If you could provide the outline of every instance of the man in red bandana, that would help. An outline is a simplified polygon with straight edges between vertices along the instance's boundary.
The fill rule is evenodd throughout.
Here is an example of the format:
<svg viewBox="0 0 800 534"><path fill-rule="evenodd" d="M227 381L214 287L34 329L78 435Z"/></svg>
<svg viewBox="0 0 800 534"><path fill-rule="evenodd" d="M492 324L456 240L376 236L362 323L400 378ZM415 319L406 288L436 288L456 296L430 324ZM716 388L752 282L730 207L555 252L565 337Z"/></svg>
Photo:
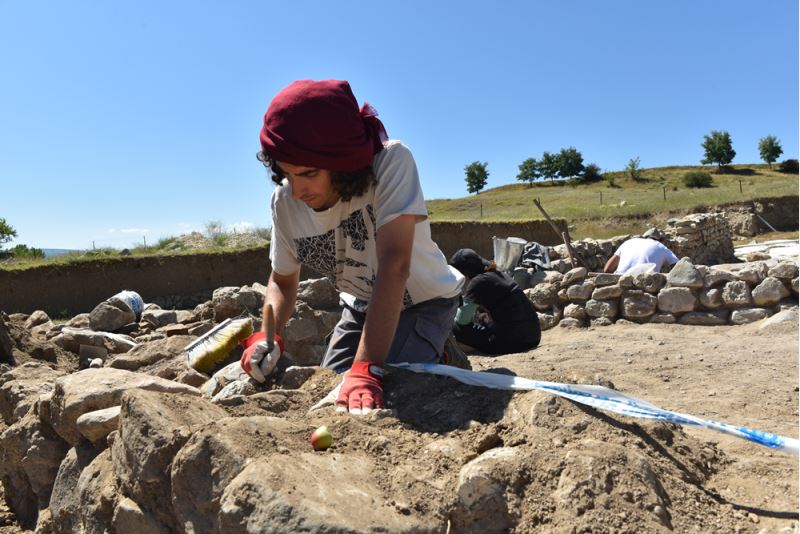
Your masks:
<svg viewBox="0 0 800 534"><path fill-rule="evenodd" d="M337 410L361 414L384 405L381 377L383 363L404 362L440 363L446 339L451 330L464 279L456 269L451 268L430 235L430 227L414 158L402 142L388 139L375 110L366 103L360 109L347 81L315 81L305 80L292 83L275 96L266 113L260 135L261 151L258 158L270 169L277 185L271 200L273 222L270 255L272 270L266 292L266 304L274 308L277 334L281 334L294 309L301 264L331 278L340 293L343 315L333 332L321 366L346 373L336 402ZM241 364L255 377L267 375L280 355L280 348L269 349L262 340L247 347Z"/></svg>

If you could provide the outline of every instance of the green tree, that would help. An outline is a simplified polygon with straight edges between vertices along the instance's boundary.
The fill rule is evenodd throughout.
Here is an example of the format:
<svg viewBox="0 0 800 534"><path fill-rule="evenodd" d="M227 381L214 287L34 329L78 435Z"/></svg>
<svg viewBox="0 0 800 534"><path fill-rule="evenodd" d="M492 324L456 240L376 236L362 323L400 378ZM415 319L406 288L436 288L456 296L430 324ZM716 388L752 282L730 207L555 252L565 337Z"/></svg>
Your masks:
<svg viewBox="0 0 800 534"><path fill-rule="evenodd" d="M551 179L551 181L558 175L559 169L558 155L545 151L542 155L539 165L540 173L542 177Z"/></svg>
<svg viewBox="0 0 800 534"><path fill-rule="evenodd" d="M771 165L778 159L783 152L780 142L774 135L769 135L759 140L758 145L761 159L768 163L769 168L772 169Z"/></svg>
<svg viewBox="0 0 800 534"><path fill-rule="evenodd" d="M9 249L15 258L36 259L46 257L42 249L31 247L23 244L19 244Z"/></svg>
<svg viewBox="0 0 800 534"><path fill-rule="evenodd" d="M584 171L582 154L573 147L561 150L557 156L558 176L563 179L578 176Z"/></svg>
<svg viewBox="0 0 800 534"><path fill-rule="evenodd" d="M585 166L582 179L585 183L601 181L603 178L600 167L597 164L591 163Z"/></svg>
<svg viewBox="0 0 800 534"><path fill-rule="evenodd" d="M487 182L489 174L487 170L488 162L483 162L475 161L465 167L467 187L469 193L479 193L485 186Z"/></svg>
<svg viewBox="0 0 800 534"><path fill-rule="evenodd" d="M640 167L640 159L637 155L637 157L630 159L628 164L625 170L630 174L631 178L635 181L641 180L642 176L642 171Z"/></svg>
<svg viewBox="0 0 800 534"><path fill-rule="evenodd" d="M736 154L732 146L732 142L730 134L726 131L713 131L709 134L704 136L704 142L701 144L705 152L705 156L701 161L702 164L706 164L717 163L719 168L732 162Z"/></svg>
<svg viewBox="0 0 800 534"><path fill-rule="evenodd" d="M0 246L10 241L17 236L17 232L13 227L8 224L4 218L0 218Z"/></svg>
<svg viewBox="0 0 800 534"><path fill-rule="evenodd" d="M538 161L534 158L528 158L518 166L519 172L517 176L517 180L527 182L529 187L541 176L541 174Z"/></svg>

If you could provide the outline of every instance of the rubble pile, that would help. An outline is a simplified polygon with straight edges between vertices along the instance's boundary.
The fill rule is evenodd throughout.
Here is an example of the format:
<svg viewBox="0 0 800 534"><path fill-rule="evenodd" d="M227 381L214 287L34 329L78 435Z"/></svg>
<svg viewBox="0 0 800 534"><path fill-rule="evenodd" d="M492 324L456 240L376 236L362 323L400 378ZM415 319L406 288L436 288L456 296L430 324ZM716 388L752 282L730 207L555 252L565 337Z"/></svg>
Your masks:
<svg viewBox="0 0 800 534"><path fill-rule="evenodd" d="M798 266L792 262L753 262L720 266L695 265L687 258L682 258L668 274L654 273L627 275L603 273L589 273L583 266L572 269L563 274L556 272L541 272L530 275L536 286L523 290L537 310L542 328L546 330L558 324L562 326L604 326L622 320L638 323L674 323L706 326L749 323L768 317L781 310L782 305L796 307L798 291Z"/></svg>

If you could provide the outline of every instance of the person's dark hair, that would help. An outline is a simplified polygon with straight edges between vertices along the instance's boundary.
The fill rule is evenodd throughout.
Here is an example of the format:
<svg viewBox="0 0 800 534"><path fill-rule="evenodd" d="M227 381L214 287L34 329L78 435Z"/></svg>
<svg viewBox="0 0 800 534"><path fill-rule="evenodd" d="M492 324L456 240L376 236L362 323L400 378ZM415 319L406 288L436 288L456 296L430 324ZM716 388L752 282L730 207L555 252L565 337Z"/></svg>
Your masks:
<svg viewBox="0 0 800 534"><path fill-rule="evenodd" d="M365 194L369 187L377 181L372 165L369 165L358 170L346 172L342 171L331 171L332 184L336 192L343 200L348 201L352 198ZM282 180L285 178L282 172L275 162L262 152L257 152L257 158L267 169L270 173L272 181L279 186L282 185Z"/></svg>

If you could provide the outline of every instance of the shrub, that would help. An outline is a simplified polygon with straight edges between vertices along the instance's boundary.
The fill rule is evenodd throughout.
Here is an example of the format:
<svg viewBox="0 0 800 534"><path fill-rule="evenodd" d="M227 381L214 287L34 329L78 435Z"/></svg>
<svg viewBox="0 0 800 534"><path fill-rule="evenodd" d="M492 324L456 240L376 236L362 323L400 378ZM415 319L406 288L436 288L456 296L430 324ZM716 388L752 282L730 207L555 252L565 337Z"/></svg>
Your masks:
<svg viewBox="0 0 800 534"><path fill-rule="evenodd" d="M583 176L583 181L588 183L591 182L595 182L599 181L603 179L603 175L600 171L600 167L593 163L591 163L585 166Z"/></svg>
<svg viewBox="0 0 800 534"><path fill-rule="evenodd" d="M33 259L44 258L45 255L42 249L27 246L23 244L19 244L9 249L15 258L22 259Z"/></svg>
<svg viewBox="0 0 800 534"><path fill-rule="evenodd" d="M689 171L682 178L685 186L691 188L699 188L712 187L713 183L713 178L709 173L701 171Z"/></svg>
<svg viewBox="0 0 800 534"><path fill-rule="evenodd" d="M798 160L794 159L788 159L781 162L780 167L780 172L792 174L799 174L800 170L798 163Z"/></svg>
<svg viewBox="0 0 800 534"><path fill-rule="evenodd" d="M608 183L608 187L615 187L615 176L610 174L607 174L603 176L604 180Z"/></svg>
<svg viewBox="0 0 800 534"><path fill-rule="evenodd" d="M572 188L576 188L581 182L578 178L572 177L568 179L565 181L566 185Z"/></svg>

